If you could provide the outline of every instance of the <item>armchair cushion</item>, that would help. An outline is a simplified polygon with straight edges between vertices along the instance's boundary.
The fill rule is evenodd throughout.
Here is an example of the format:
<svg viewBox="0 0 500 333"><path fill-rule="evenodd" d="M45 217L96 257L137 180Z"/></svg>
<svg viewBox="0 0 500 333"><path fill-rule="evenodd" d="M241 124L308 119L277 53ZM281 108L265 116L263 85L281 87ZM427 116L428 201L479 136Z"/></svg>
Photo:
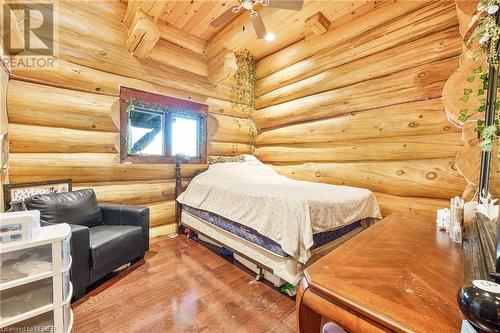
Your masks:
<svg viewBox="0 0 500 333"><path fill-rule="evenodd" d="M137 226L142 228L143 251L146 252L149 250L149 220L150 216L149 208L145 207L114 204L102 204L100 205L105 225L120 225Z"/></svg>
<svg viewBox="0 0 500 333"><path fill-rule="evenodd" d="M135 226L101 225L89 229L90 233L90 238L91 276L91 283L102 277L101 272L108 273L122 265L127 263L134 259L143 255L142 227Z"/></svg>
<svg viewBox="0 0 500 333"><path fill-rule="evenodd" d="M45 222L54 223L63 223L67 222L74 224L82 225L87 227L91 227L103 224L103 219L101 211L98 205L94 191L91 189L82 189L82 190L52 194L39 194L25 199L25 205L27 210L39 210L41 214L41 220Z"/></svg>

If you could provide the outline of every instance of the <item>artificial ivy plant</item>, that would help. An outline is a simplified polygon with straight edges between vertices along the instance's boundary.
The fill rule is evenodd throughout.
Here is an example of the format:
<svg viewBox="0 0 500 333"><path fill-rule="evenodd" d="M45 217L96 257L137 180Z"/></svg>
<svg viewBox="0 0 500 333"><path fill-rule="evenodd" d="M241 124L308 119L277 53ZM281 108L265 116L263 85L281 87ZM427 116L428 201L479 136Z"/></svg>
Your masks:
<svg viewBox="0 0 500 333"><path fill-rule="evenodd" d="M254 95L256 79L256 61L252 54L247 49L239 52L235 53L237 65L237 71L234 76L233 95L235 102L237 108L242 108L244 113L248 116L254 111L255 107L255 93Z"/></svg>
<svg viewBox="0 0 500 333"><path fill-rule="evenodd" d="M482 0L478 6L478 11L487 14L481 17L472 37L474 41L479 39L479 48L475 53L476 58L486 53L486 65L492 66L497 70L499 65L498 44L500 37L500 27L496 22L496 15L500 8L500 0ZM486 93L488 86L488 70L487 66L478 66L466 80L470 83L480 79L481 84L479 89L475 92L471 89L465 88L462 95L461 100L467 102L473 94L477 95L479 103L474 110L464 109L460 110L460 121L466 121L475 114L485 113L487 105L486 100ZM495 103L496 117L493 124L487 127L484 120L477 120L477 125L475 129L481 136L480 148L484 150L491 151L496 145L497 149L497 156L500 163L500 150L497 148L500 141L500 104L497 99Z"/></svg>

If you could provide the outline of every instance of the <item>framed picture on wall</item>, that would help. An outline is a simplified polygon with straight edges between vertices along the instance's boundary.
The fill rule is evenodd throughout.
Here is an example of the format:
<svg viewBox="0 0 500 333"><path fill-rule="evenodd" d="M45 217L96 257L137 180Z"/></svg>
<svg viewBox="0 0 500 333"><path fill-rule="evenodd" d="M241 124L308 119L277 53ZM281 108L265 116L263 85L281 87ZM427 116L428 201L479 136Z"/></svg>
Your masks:
<svg viewBox="0 0 500 333"><path fill-rule="evenodd" d="M5 211L12 209L17 210L21 207L24 199L34 195L41 194L67 192L72 191L72 179L63 179L61 180L56 180L37 182L7 184L3 185L4 197L4 203Z"/></svg>

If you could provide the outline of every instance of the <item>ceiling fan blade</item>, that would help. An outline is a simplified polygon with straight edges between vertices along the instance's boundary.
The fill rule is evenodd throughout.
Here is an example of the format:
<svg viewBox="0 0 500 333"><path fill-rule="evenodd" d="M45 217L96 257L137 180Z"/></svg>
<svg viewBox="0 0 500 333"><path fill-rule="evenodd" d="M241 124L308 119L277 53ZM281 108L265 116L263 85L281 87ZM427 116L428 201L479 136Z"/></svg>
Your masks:
<svg viewBox="0 0 500 333"><path fill-rule="evenodd" d="M263 21L261 15L257 15L255 18L251 17L252 24L254 28L256 34L259 39L261 39L265 37L266 35L266 29Z"/></svg>
<svg viewBox="0 0 500 333"><path fill-rule="evenodd" d="M226 23L232 19L236 13L233 12L234 7L235 8L239 8L237 6L233 6L227 10L222 14L218 17L210 22L210 26L214 27L218 27Z"/></svg>
<svg viewBox="0 0 500 333"><path fill-rule="evenodd" d="M303 8L304 0L270 0L268 7L282 9L296 10L300 10Z"/></svg>

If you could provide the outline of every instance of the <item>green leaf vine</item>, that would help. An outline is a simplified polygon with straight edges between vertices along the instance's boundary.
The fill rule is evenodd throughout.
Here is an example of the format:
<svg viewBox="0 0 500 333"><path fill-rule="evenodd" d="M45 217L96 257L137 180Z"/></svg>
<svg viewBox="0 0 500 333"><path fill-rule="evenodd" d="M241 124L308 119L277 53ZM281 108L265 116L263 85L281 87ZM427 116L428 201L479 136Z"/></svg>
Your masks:
<svg viewBox="0 0 500 333"><path fill-rule="evenodd" d="M256 68L256 61L252 54L246 49L239 52L235 53L238 69L234 76L234 83L232 91L234 104L233 107L240 109L242 111L249 117L255 109L255 98Z"/></svg>
<svg viewBox="0 0 500 333"><path fill-rule="evenodd" d="M497 51L497 47L500 39L500 27L496 22L496 15L500 8L500 0L482 0L478 6L478 11L487 13L482 17L472 36L472 41L479 40L479 48L475 53L476 58L483 54L487 54L486 64L498 69L499 65L499 56ZM489 79L487 70L487 66L479 66L465 79L469 83L480 81L480 86L475 92L469 88L464 88L463 93L459 100L467 103L474 94L478 97L478 103L472 111L467 108L460 110L459 119L464 122L470 119L473 115L486 113L486 94ZM475 130L479 134L481 139L480 148L487 151L491 151L496 145L497 149L497 157L500 164L500 150L498 147L500 140L500 103L497 99L495 103L496 117L493 124L487 127L484 120L477 120L477 124ZM500 96L500 88L498 91Z"/></svg>
<svg viewBox="0 0 500 333"><path fill-rule="evenodd" d="M233 107L239 110L249 118L255 110L255 94L256 72L256 61L252 54L246 49L239 52L235 53L237 65L238 69L234 76L234 83L232 91L233 95ZM252 145L254 142L257 134L254 130L254 126L247 126L250 130L249 134L252 139Z"/></svg>

